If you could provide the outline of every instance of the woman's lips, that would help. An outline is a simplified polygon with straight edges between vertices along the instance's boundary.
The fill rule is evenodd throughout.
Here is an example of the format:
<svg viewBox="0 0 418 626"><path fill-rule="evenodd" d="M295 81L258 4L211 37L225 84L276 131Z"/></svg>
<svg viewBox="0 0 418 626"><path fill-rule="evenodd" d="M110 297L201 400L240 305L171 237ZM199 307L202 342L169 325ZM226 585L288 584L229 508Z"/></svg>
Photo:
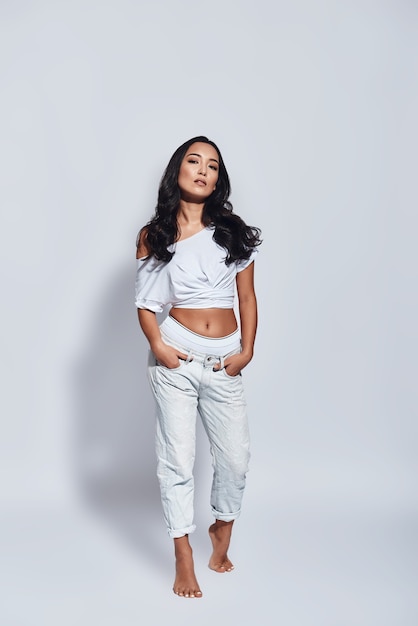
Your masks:
<svg viewBox="0 0 418 626"><path fill-rule="evenodd" d="M195 180L194 182L200 186L206 186L206 181L199 179Z"/></svg>

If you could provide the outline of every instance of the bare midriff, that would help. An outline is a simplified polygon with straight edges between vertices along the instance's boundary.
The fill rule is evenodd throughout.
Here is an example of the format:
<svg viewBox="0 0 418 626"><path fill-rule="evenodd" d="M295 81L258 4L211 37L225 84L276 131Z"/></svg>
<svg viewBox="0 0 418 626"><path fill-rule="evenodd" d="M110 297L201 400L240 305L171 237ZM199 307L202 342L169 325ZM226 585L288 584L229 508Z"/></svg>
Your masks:
<svg viewBox="0 0 418 626"><path fill-rule="evenodd" d="M193 332L203 336L214 338L224 337L234 332L238 328L236 317L233 309L222 309L218 308L200 309L173 308L170 309L169 315L181 324Z"/></svg>

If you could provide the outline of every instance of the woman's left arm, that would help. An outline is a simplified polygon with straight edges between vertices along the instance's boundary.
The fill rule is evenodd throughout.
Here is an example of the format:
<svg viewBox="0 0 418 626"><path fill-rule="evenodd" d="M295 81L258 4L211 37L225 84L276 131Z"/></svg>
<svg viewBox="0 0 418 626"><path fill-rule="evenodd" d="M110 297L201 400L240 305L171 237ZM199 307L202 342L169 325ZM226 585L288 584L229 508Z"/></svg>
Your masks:
<svg viewBox="0 0 418 626"><path fill-rule="evenodd" d="M257 303L254 286L254 261L247 268L238 273L236 279L241 331L241 337L242 349L241 353L228 357L225 361L225 366L229 375L234 376L238 374L251 360L253 356L257 325Z"/></svg>

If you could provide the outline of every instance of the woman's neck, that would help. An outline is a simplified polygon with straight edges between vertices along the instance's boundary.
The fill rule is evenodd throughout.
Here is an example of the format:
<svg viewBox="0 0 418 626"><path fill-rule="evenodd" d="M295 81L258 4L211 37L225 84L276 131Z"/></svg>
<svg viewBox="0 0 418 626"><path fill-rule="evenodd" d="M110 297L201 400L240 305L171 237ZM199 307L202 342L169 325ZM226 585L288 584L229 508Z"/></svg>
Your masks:
<svg viewBox="0 0 418 626"><path fill-rule="evenodd" d="M182 227L186 226L190 228L202 226L202 219L204 204L202 203L191 203L180 200L180 207L177 214L177 221L179 226Z"/></svg>

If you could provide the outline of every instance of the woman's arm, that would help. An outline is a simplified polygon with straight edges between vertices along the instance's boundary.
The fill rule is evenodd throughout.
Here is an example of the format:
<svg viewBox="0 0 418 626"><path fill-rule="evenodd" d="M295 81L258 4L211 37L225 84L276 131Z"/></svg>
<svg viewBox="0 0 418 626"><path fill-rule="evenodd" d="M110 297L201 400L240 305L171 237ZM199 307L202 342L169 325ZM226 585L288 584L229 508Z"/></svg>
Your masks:
<svg viewBox="0 0 418 626"><path fill-rule="evenodd" d="M179 359L186 360L187 355L173 347L164 343L162 339L155 313L147 309L138 309L138 317L141 328L149 343L150 347L158 362L170 369L175 368L179 366Z"/></svg>
<svg viewBox="0 0 418 626"><path fill-rule="evenodd" d="M179 359L186 359L187 355L172 347L163 342L155 313L146 309L138 309L138 320L144 334L156 359L163 365L171 369L179 366ZM147 244L146 238L147 230L143 228L139 236L138 245L136 251L136 258L141 259L149 255L150 251Z"/></svg>
<svg viewBox="0 0 418 626"><path fill-rule="evenodd" d="M229 375L233 376L238 375L241 370L252 360L257 327L257 304L254 286L254 261L245 269L238 273L236 279L239 308L242 350L241 353L234 355L225 359L225 367Z"/></svg>
<svg viewBox="0 0 418 626"><path fill-rule="evenodd" d="M236 279L239 304L239 308L241 331L242 352L250 361L253 355L257 326L257 304L254 286L254 261L246 269L238 273Z"/></svg>
<svg viewBox="0 0 418 626"><path fill-rule="evenodd" d="M172 369L179 366L179 359L185 360L188 356L163 342L160 331L155 312L147 309L138 309L138 318L141 328L149 343L151 349L157 360L166 367ZM138 259L148 256L150 252L146 240L146 229L144 228L140 234L136 256Z"/></svg>

